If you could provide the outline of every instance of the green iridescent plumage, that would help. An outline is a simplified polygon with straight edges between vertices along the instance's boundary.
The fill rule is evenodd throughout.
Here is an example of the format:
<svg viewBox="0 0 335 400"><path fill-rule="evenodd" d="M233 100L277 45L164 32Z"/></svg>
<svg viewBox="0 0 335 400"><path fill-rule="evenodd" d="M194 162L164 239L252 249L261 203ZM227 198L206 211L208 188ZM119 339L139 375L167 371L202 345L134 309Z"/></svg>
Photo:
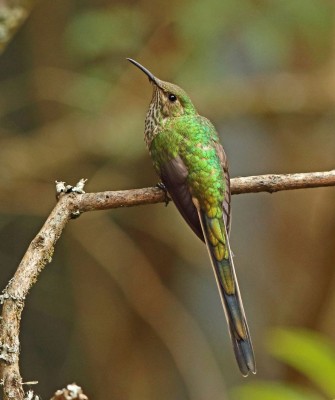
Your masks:
<svg viewBox="0 0 335 400"><path fill-rule="evenodd" d="M254 357L251 340L238 285L229 244L230 214L230 184L226 157L215 129L209 120L199 115L185 91L176 85L159 80L149 71L134 60L128 59L146 74L153 86L153 96L150 104L145 123L145 140L157 172L177 207L186 221L197 235L206 243L225 312L236 358L242 374L247 376L250 371L256 373Z"/></svg>

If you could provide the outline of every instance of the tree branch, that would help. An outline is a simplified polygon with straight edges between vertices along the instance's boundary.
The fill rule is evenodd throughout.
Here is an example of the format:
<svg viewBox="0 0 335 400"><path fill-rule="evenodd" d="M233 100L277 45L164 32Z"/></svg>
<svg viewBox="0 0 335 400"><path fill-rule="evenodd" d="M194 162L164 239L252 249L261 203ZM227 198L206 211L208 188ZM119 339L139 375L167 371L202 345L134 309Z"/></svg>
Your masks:
<svg viewBox="0 0 335 400"><path fill-rule="evenodd" d="M294 174L273 174L235 178L231 179L232 194L253 193L264 192L273 193L279 191L299 189L333 186L335 185L335 169L330 171L324 172L298 173Z"/></svg>
<svg viewBox="0 0 335 400"><path fill-rule="evenodd" d="M36 0L0 0L0 54L2 53L16 32L19 28L25 21L29 14Z"/></svg>
<svg viewBox="0 0 335 400"><path fill-rule="evenodd" d="M51 262L55 245L67 223L73 215L83 212L158 203L165 201L165 193L157 187L118 191L111 191L96 193L84 193L80 194L72 193L62 196L49 216L40 231L30 244L14 276L8 284L0 298L3 305L0 327L0 375L4 388L4 400L23 400L25 395L22 386L22 380L19 369L19 352L20 348L19 337L21 315L24 305L25 298L41 272L47 263ZM272 193L277 191L328 186L335 186L335 170L332 171L281 175L265 175L245 177L231 179L232 194L266 192Z"/></svg>
<svg viewBox="0 0 335 400"><path fill-rule="evenodd" d="M331 186L335 186L335 169L327 172L298 173L296 174L274 174L244 177L234 178L231 179L231 190L232 194L236 194L266 192L270 193L287 190L322 187ZM110 191L94 193L86 193L78 196L77 201L77 210L83 212L124 207L129 207L147 204L153 204L165 202L165 193L157 187L149 187L149 188L115 191Z"/></svg>

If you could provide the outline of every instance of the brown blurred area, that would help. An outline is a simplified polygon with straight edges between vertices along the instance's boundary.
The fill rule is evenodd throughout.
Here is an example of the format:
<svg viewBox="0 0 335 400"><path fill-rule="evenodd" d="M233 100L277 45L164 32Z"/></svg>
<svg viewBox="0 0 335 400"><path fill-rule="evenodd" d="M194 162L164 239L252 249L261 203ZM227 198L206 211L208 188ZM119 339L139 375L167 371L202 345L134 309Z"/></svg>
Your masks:
<svg viewBox="0 0 335 400"><path fill-rule="evenodd" d="M40 1L0 58L0 238L1 286L5 287L29 244L55 203L54 180L63 180L73 184L81 178L88 178L87 191L129 189L153 185L158 181L143 142L144 121L152 90L143 75L124 59L131 57L141 62L160 78L177 83L189 93L200 113L210 118L217 127L229 158L231 176L329 170L335 167L335 9L332 1L303 0L274 2L249 0L179 1ZM21 363L24 381L39 380L37 391L45 398L58 388L75 380L93 399L192 399L221 399L235 385L243 383L232 353L224 316L205 248L170 204L167 208L159 205L85 214L69 224L57 246L54 257L29 295L23 317ZM335 188L324 188L267 194L238 195L233 198L232 246L258 363L257 379L295 380L293 372L267 355L264 343L267 330L276 325L307 327L325 334L335 341L334 307L335 277Z"/></svg>

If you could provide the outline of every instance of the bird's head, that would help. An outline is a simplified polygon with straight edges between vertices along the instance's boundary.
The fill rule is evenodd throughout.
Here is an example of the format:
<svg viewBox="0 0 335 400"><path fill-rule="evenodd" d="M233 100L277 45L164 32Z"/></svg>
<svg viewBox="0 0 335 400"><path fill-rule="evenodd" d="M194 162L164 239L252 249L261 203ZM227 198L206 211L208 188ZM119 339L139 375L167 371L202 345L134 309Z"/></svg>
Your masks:
<svg viewBox="0 0 335 400"><path fill-rule="evenodd" d="M149 109L155 118L162 119L172 117L178 117L187 114L191 114L196 112L195 108L186 92L177 85L163 81L155 77L150 71L133 59L128 58L128 60L146 74L150 82L153 86L153 95Z"/></svg>

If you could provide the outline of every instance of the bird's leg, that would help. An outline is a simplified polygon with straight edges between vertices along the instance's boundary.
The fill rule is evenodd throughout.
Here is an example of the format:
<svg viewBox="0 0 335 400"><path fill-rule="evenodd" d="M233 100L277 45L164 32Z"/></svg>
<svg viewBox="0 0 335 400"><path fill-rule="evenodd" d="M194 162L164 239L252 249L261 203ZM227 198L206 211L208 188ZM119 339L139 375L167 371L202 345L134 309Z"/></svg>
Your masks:
<svg viewBox="0 0 335 400"><path fill-rule="evenodd" d="M165 196L164 203L165 201L165 206L167 206L171 200L171 198L170 198L166 187L163 182L159 182L156 184L156 188L157 187L160 189L164 191Z"/></svg>

